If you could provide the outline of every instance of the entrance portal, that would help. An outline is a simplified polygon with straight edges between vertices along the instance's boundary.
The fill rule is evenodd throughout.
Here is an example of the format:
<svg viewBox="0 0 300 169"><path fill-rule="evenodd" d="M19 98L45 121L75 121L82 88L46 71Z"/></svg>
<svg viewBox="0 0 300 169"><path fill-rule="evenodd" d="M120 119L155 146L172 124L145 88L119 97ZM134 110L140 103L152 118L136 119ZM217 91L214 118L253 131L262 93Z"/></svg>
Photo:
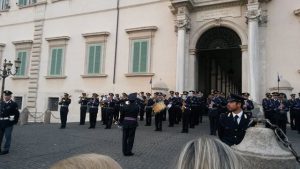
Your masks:
<svg viewBox="0 0 300 169"><path fill-rule="evenodd" d="M210 29L203 34L198 41L197 46L198 53L197 57L198 65L198 74L199 78L198 85L198 89L202 90L206 96L209 94L212 89L215 89L223 92L227 95L230 93L240 93L242 86L242 55L240 46L241 44L241 40L239 36L232 30L228 28L224 27L217 27Z"/></svg>

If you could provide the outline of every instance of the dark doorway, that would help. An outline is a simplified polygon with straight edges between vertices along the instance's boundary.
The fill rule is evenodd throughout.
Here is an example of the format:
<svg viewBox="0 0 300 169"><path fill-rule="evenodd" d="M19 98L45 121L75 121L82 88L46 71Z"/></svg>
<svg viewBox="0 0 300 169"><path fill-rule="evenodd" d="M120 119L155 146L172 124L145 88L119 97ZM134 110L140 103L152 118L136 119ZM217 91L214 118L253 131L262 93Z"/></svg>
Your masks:
<svg viewBox="0 0 300 169"><path fill-rule="evenodd" d="M230 93L240 93L242 86L242 66L241 50L240 46L241 44L241 40L237 34L232 30L228 28L224 27L217 27L211 29L207 31L202 35L198 41L197 46L198 53L197 57L198 65L198 76L199 74L198 88L203 91L206 96L209 94L212 89L216 89L223 92L227 95Z"/></svg>

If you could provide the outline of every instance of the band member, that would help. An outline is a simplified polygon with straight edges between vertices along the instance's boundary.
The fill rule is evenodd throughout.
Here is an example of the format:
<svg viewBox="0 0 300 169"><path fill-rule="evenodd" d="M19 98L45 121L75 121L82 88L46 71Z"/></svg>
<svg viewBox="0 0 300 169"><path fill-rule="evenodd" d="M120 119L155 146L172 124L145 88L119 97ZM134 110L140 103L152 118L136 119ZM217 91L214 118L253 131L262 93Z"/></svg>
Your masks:
<svg viewBox="0 0 300 169"><path fill-rule="evenodd" d="M286 132L287 115L287 113L289 109L288 103L286 99L285 100L285 95L284 93L280 93L279 96L278 104L276 104L275 111L276 112L275 115L276 125L277 123L278 127L282 129L285 134Z"/></svg>
<svg viewBox="0 0 300 169"><path fill-rule="evenodd" d="M272 116L274 113L273 114L274 107L272 99L272 95L270 93L266 93L266 98L263 99L262 104L265 118L270 120L271 122L273 121ZM268 128L268 125L267 126Z"/></svg>
<svg viewBox="0 0 300 169"><path fill-rule="evenodd" d="M113 116L115 108L115 101L113 99L114 94L112 93L110 93L106 102L107 106L106 111L106 125L105 129L111 129Z"/></svg>
<svg viewBox="0 0 300 169"><path fill-rule="evenodd" d="M138 125L137 119L138 117L139 112L139 108L136 102L137 98L137 93L131 93L133 94L129 94L128 99L129 103L125 105L124 106L124 112L123 110L124 115L124 119L122 119L123 133L122 145L122 149L124 156L130 156L134 155L132 152L135 136L135 132Z"/></svg>
<svg viewBox="0 0 300 169"><path fill-rule="evenodd" d="M191 111L192 105L193 103L192 102L193 96L188 96L186 100L183 101L182 112L182 133L188 133L189 127L189 123L191 126L191 113L192 109ZM187 93L186 91L182 92L186 95Z"/></svg>
<svg viewBox="0 0 300 169"><path fill-rule="evenodd" d="M129 104L128 99L128 95L126 93L122 93L122 96L120 98L120 114L119 123L121 126L124 119L124 109L126 105L127 101Z"/></svg>
<svg viewBox="0 0 300 169"><path fill-rule="evenodd" d="M298 132L299 135L300 133L300 93L298 94L299 96L296 100L296 103L294 108L295 110L296 118L295 123L295 127Z"/></svg>
<svg viewBox="0 0 300 169"><path fill-rule="evenodd" d="M181 122L182 114L182 110L183 100L181 96L180 98L179 92L175 92L175 99L173 103L174 105L175 116L176 114L175 124L179 124L180 120Z"/></svg>
<svg viewBox="0 0 300 169"><path fill-rule="evenodd" d="M67 116L69 111L69 105L71 104L71 100L69 95L68 93L64 93L64 96L59 103L60 106L61 104L60 111L61 125L60 129L65 129L66 127L67 120Z"/></svg>
<svg viewBox="0 0 300 169"><path fill-rule="evenodd" d="M230 146L234 145L238 145L244 138L246 131L247 130L249 125L250 119L247 114L243 112L242 108L244 103L245 98L242 97L237 95L231 94L228 100L228 103L227 107L230 113L226 114L221 114L219 122L218 133L220 140L226 144Z"/></svg>
<svg viewBox="0 0 300 169"><path fill-rule="evenodd" d="M197 113L196 116L197 116L195 121L195 125L199 125L199 123L202 123L203 116L206 104L206 102L203 96L203 93L201 91L197 91L195 97L196 95L197 100L197 104L196 109Z"/></svg>
<svg viewBox="0 0 300 169"><path fill-rule="evenodd" d="M114 122L118 122L119 121L120 107L120 98L119 94L116 94L114 98L115 103L114 118L113 116Z"/></svg>
<svg viewBox="0 0 300 169"><path fill-rule="evenodd" d="M177 101L177 99L174 95L174 91L170 91L169 94L170 92L170 96L168 100L169 104L168 105L169 123L169 127L174 127L174 126L176 119L176 112L175 105Z"/></svg>
<svg viewBox="0 0 300 169"><path fill-rule="evenodd" d="M154 108L155 118L155 131L162 131L162 113L163 109L162 109L159 111L155 111L155 110ZM164 104L163 100L163 96L162 93L157 93L157 98L155 99L155 103L158 104Z"/></svg>
<svg viewBox="0 0 300 169"><path fill-rule="evenodd" d="M80 98L79 102L80 106L80 125L84 125L85 123L87 109L87 105L88 101L87 95L86 93L82 93L82 96L78 97Z"/></svg>
<svg viewBox="0 0 300 169"><path fill-rule="evenodd" d="M200 124L199 123L199 110L200 102L198 98L197 96L196 98L196 92L194 91L190 91L189 94L187 101L189 98L189 102L190 106L189 104L191 110L190 113L189 124L190 122L190 128L195 128L196 123Z"/></svg>
<svg viewBox="0 0 300 169"><path fill-rule="evenodd" d="M288 104L289 102L290 117L290 122L291 130L296 130L295 119L296 121L296 112L295 108L296 104L296 94L291 94L291 99L289 99Z"/></svg>
<svg viewBox="0 0 300 169"><path fill-rule="evenodd" d="M138 101L137 99L139 107L140 108L139 111L140 121L144 121L145 107L145 103L146 95L145 97L144 92L140 92L140 94L138 96Z"/></svg>
<svg viewBox="0 0 300 169"><path fill-rule="evenodd" d="M214 91L214 94L211 99L210 97L210 102L208 108L209 108L209 112L208 117L209 115L210 129L210 135L216 135L216 132L218 128L219 119L221 112L220 114L222 102L220 98L219 97L219 91Z"/></svg>
<svg viewBox="0 0 300 169"><path fill-rule="evenodd" d="M105 95L101 95L100 105L101 107L101 117L102 125L106 125L106 114L107 106L106 102L107 100L107 96Z"/></svg>
<svg viewBox="0 0 300 169"><path fill-rule="evenodd" d="M252 118L252 110L254 109L254 105L252 101L250 100L249 99L250 94L248 93L242 93L242 95L245 99L245 104L244 102L243 108L244 114L245 112L248 116L248 117Z"/></svg>
<svg viewBox="0 0 300 169"><path fill-rule="evenodd" d="M165 121L166 121L167 117L167 109L164 109L162 112L162 120ZM163 100L165 105L167 106L169 103L169 102L167 98L166 94L163 94Z"/></svg>
<svg viewBox="0 0 300 169"><path fill-rule="evenodd" d="M16 102L12 101L12 92L8 90L6 90L3 92L4 96L4 101L1 101L0 104L0 150L0 155L4 155L9 153L9 151L11 143L11 138L13 129L13 125L17 124L18 122L19 117L20 113L19 114L18 105L17 106ZM5 137L5 139L4 148L2 152L1 150L3 139L4 135Z"/></svg>
<svg viewBox="0 0 300 169"><path fill-rule="evenodd" d="M145 108L146 114L146 125L144 126L151 126L152 118L152 116L153 108L152 108L155 103L153 99L151 97L151 93L146 93L147 96L146 101L147 99ZM155 97L154 99L156 99Z"/></svg>
<svg viewBox="0 0 300 169"><path fill-rule="evenodd" d="M100 104L98 96L99 96L98 94L94 93L92 95L92 100L91 98L89 102L88 102L90 117L89 115L90 125L89 129L95 129L97 118L98 111L99 105Z"/></svg>

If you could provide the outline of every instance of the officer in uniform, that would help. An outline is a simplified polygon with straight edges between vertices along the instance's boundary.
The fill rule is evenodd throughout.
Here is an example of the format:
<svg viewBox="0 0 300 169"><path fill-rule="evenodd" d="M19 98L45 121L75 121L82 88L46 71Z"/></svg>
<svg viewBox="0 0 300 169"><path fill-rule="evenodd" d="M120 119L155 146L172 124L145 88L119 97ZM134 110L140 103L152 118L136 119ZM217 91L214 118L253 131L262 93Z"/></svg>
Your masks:
<svg viewBox="0 0 300 169"><path fill-rule="evenodd" d="M288 102L289 102L290 118L290 122L291 130L296 130L295 124L296 116L295 106L296 104L296 94L291 94L291 100L290 98Z"/></svg>
<svg viewBox="0 0 300 169"><path fill-rule="evenodd" d="M107 96L105 95L101 95L101 99L100 103L101 109L101 117L102 125L106 125L106 118L107 104L106 105L107 100Z"/></svg>
<svg viewBox="0 0 300 169"><path fill-rule="evenodd" d="M140 92L140 95L138 96L138 100L137 100L139 105L140 109L139 109L140 121L144 121L145 107L145 103L144 99L146 98L144 94L144 92Z"/></svg>
<svg viewBox="0 0 300 169"><path fill-rule="evenodd" d="M289 106L287 100L285 98L285 94L283 93L281 93L279 94L279 98L278 102L280 102L276 104L275 111L275 121L278 126L278 127L282 129L285 134L286 132L287 115L288 109L289 111Z"/></svg>
<svg viewBox="0 0 300 169"><path fill-rule="evenodd" d="M163 121L162 116L162 111L160 112L156 112L155 117L155 131L162 131L162 119ZM157 95L157 99L155 99L155 103L163 102L163 97L162 93L158 92L156 93Z"/></svg>
<svg viewBox="0 0 300 169"><path fill-rule="evenodd" d="M272 95L269 93L264 94L266 95L266 98L263 99L262 104L265 118L271 120L271 117L273 112L272 112L274 108L273 106Z"/></svg>
<svg viewBox="0 0 300 169"><path fill-rule="evenodd" d="M192 102L193 96L188 96L186 100L185 99L183 104L182 111L182 133L188 133L189 129L189 127L191 124L192 117L191 116L192 107L193 103Z"/></svg>
<svg viewBox="0 0 300 169"><path fill-rule="evenodd" d="M128 95L126 93L122 93L122 95L120 99L120 115L119 124L122 125L124 118L124 109L126 105L126 104L128 101Z"/></svg>
<svg viewBox="0 0 300 169"><path fill-rule="evenodd" d="M238 145L244 138L247 129L249 125L250 119L246 113L244 113L242 108L245 100L246 99L242 97L234 94L231 94L228 100L228 104L227 107L230 113L226 114L221 114L219 122L218 133L220 140L226 144L230 146L234 145Z"/></svg>
<svg viewBox="0 0 300 169"><path fill-rule="evenodd" d="M294 106L296 116L295 114L296 119L295 122L295 127L298 132L299 135L300 133L300 93L298 94L299 96L296 100L295 107Z"/></svg>
<svg viewBox="0 0 300 169"><path fill-rule="evenodd" d="M106 125L105 129L111 129L113 117L115 109L115 101L113 99L114 94L112 93L110 93L106 103L107 104L106 113Z"/></svg>
<svg viewBox="0 0 300 169"><path fill-rule="evenodd" d="M18 123L19 115L18 105L13 101L11 100L12 96L13 93L11 91L7 90L6 90L3 92L4 96L4 101L1 101L0 104L0 155L4 155L9 153L9 151L11 143L11 137L13 128L13 124L14 125ZM3 138L5 135L5 139L4 148L2 152L1 150Z"/></svg>
<svg viewBox="0 0 300 169"><path fill-rule="evenodd" d="M180 120L181 122L182 113L182 109L181 109L183 104L183 100L182 97L179 96L179 92L175 92L175 98L173 103L174 105L175 116L176 116L175 120L175 124L179 124Z"/></svg>
<svg viewBox="0 0 300 169"><path fill-rule="evenodd" d="M79 105L80 103L80 125L84 125L85 123L87 109L87 105L88 101L87 95L86 93L82 93L82 96L80 96Z"/></svg>
<svg viewBox="0 0 300 169"><path fill-rule="evenodd" d="M147 96L146 101L145 112L146 110L146 125L144 126L151 126L152 118L153 105L156 103L154 101L151 97L151 93L146 93Z"/></svg>
<svg viewBox="0 0 300 169"><path fill-rule="evenodd" d="M94 93L93 92L92 97L89 101L88 103L90 116L89 117L90 125L89 129L95 129L97 118L98 110L100 102L99 101L98 94Z"/></svg>
<svg viewBox="0 0 300 169"><path fill-rule="evenodd" d="M116 94L114 98L115 104L114 117L113 115L114 122L118 122L119 121L120 107L120 98L119 94Z"/></svg>
<svg viewBox="0 0 300 169"><path fill-rule="evenodd" d="M218 127L219 120L221 109L222 102L219 96L219 91L214 91L214 95L209 99L210 101L208 108L209 108L209 113L208 113L210 125L210 135L216 135L216 134Z"/></svg>
<svg viewBox="0 0 300 169"><path fill-rule="evenodd" d="M60 107L61 105L60 110L61 125L60 129L65 129L66 127L67 120L67 116L69 111L69 106L71 103L71 98L70 100L69 95L68 93L64 93L64 96L59 103Z"/></svg>
<svg viewBox="0 0 300 169"><path fill-rule="evenodd" d="M176 119L176 112L175 105L177 101L176 97L174 95L174 91L170 91L169 94L170 92L170 96L168 100L169 104L168 105L169 123L168 127L169 126L170 127L174 127L174 126Z"/></svg>
<svg viewBox="0 0 300 169"><path fill-rule="evenodd" d="M164 109L162 112L162 121L166 121L167 119L167 109ZM168 106L169 102L167 98L167 95L165 94L163 94L163 100L165 105Z"/></svg>
<svg viewBox="0 0 300 169"><path fill-rule="evenodd" d="M124 106L124 119L122 119L123 132L122 147L123 152L124 156L130 156L134 155L132 152L135 136L135 132L138 125L137 119L138 117L139 112L139 108L136 102L137 98L137 93L131 93L133 94L129 94L128 97L129 103Z"/></svg>
<svg viewBox="0 0 300 169"><path fill-rule="evenodd" d="M248 93L242 93L242 95L245 99L243 107L244 114L245 112L248 116L248 117L252 118L252 110L254 109L254 105L252 101L250 100L249 99L250 94Z"/></svg>

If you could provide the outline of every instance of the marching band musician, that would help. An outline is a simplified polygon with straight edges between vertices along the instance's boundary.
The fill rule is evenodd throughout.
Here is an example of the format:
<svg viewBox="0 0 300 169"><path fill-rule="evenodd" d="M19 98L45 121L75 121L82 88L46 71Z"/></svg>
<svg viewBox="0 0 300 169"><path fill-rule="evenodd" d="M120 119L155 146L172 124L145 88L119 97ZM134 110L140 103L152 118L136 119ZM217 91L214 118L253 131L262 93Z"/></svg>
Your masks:
<svg viewBox="0 0 300 169"><path fill-rule="evenodd" d="M113 99L114 94L113 93L109 93L109 95L106 102L107 107L106 108L106 125L105 129L111 129L113 116L115 109L115 101Z"/></svg>
<svg viewBox="0 0 300 169"><path fill-rule="evenodd" d="M106 110L107 106L106 102L107 100L107 96L105 95L101 95L100 106L101 104L101 117L102 125L106 125Z"/></svg>
<svg viewBox="0 0 300 169"><path fill-rule="evenodd" d="M188 96L184 101L183 99L182 114L182 133L188 133L189 126L191 119L191 111L193 102L192 99L193 101L193 96ZM187 95L189 93L185 91L184 90L183 95Z"/></svg>
<svg viewBox="0 0 300 169"><path fill-rule="evenodd" d="M170 92L170 96L168 100L169 104L168 105L169 123L169 127L174 127L175 122L176 118L176 115L175 104L177 101L176 97L174 95L174 91L170 91L169 94Z"/></svg>
<svg viewBox="0 0 300 169"><path fill-rule="evenodd" d="M297 102L296 101L296 94L291 94L290 97L291 95L291 99L288 100L289 104L290 114L290 122L291 130L296 130L296 126L295 128L296 124L295 126L296 114L295 107Z"/></svg>
<svg viewBox="0 0 300 169"><path fill-rule="evenodd" d="M82 96L78 97L80 98L79 102L80 106L80 125L84 125L85 123L87 109L87 105L88 101L87 95L86 93L82 93Z"/></svg>
<svg viewBox="0 0 300 169"><path fill-rule="evenodd" d="M70 95L68 93L64 93L64 96L59 103L60 107L61 105L60 109L60 113L61 125L60 129L65 129L66 127L67 120L67 116L69 111L69 106L71 103Z"/></svg>
<svg viewBox="0 0 300 169"><path fill-rule="evenodd" d="M175 124L179 124L180 120L181 122L182 114L182 109L183 99L184 98L180 97L179 92L175 92L175 98L176 98L173 103L175 107L174 106L176 118L175 120Z"/></svg>
<svg viewBox="0 0 300 169"><path fill-rule="evenodd" d="M124 109L126 105L126 104L128 101L128 95L126 93L122 93L122 96L120 98L120 116L119 123L121 126L124 119Z"/></svg>
<svg viewBox="0 0 300 169"><path fill-rule="evenodd" d="M121 102L119 94L116 94L114 98L115 102L115 106L114 117L113 115L114 122L118 122L119 121L120 107L120 100Z"/></svg>
<svg viewBox="0 0 300 169"><path fill-rule="evenodd" d="M162 112L162 121L166 121L167 111L167 109L164 109ZM169 103L168 98L167 100L167 95L165 94L163 94L163 100L166 107Z"/></svg>
<svg viewBox="0 0 300 169"><path fill-rule="evenodd" d="M220 106L222 102L221 101L219 97L219 91L214 91L213 93L215 94L210 98L210 102L208 107L209 109L209 114L210 130L210 135L216 135L216 132L218 127L220 111Z"/></svg>
<svg viewBox="0 0 300 169"><path fill-rule="evenodd" d="M139 107L140 107L139 111L140 121L144 121L145 106L145 102L146 96L145 97L144 92L140 92L140 94L138 96L138 101L137 99L138 103Z"/></svg>
<svg viewBox="0 0 300 169"><path fill-rule="evenodd" d="M155 112L155 131L162 131L162 113L161 111L159 112ZM162 93L158 92L154 95L158 96L155 98L155 102L156 104L163 103L163 98Z"/></svg>
<svg viewBox="0 0 300 169"><path fill-rule="evenodd" d="M242 95L245 99L243 107L243 111L247 114L249 118L252 118L252 110L254 109L254 105L252 101L250 100L249 99L250 94L248 93L242 93Z"/></svg>
<svg viewBox="0 0 300 169"><path fill-rule="evenodd" d="M92 95L92 99L90 99L90 101L88 103L90 116L89 117L90 125L89 129L95 129L97 117L99 104L100 104L98 96L99 96L98 94L94 93Z"/></svg>
<svg viewBox="0 0 300 169"><path fill-rule="evenodd" d="M151 97L151 93L146 93L147 98L146 99L146 104L145 108L146 114L146 125L144 126L151 126L152 118L152 113L153 109L152 108L155 102L154 101Z"/></svg>
<svg viewBox="0 0 300 169"><path fill-rule="evenodd" d="M298 93L299 97L296 99L296 103L294 108L295 110L295 115L296 113L295 118L296 118L295 121L295 127L298 132L299 135L300 133L300 93Z"/></svg>
<svg viewBox="0 0 300 169"><path fill-rule="evenodd" d="M287 113L289 109L288 103L286 99L285 100L285 95L284 93L280 93L278 98L279 98L275 108L275 113L276 111L275 115L276 123L278 126L278 127L282 129L285 134L286 132L287 115Z"/></svg>
<svg viewBox="0 0 300 169"><path fill-rule="evenodd" d="M265 95L266 97L262 100L262 104L265 118L266 119L270 120L271 124L274 120L272 119L274 108L274 107L271 93L266 93ZM266 125L267 127L269 126L267 125Z"/></svg>

